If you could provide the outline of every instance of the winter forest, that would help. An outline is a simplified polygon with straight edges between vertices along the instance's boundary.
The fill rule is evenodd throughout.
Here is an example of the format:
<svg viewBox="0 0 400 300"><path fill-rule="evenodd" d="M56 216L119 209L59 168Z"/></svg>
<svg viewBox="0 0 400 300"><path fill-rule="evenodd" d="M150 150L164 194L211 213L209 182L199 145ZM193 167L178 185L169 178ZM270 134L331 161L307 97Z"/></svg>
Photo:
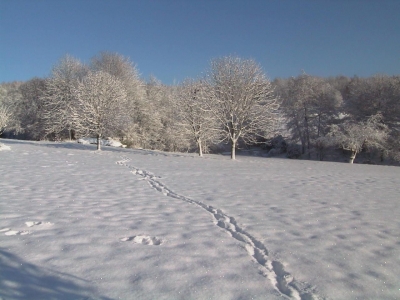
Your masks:
<svg viewBox="0 0 400 300"><path fill-rule="evenodd" d="M367 78L338 76L326 78L316 77L304 72L294 77L269 79L260 66L253 60L230 56L213 59L208 69L197 78L189 78L178 84L164 85L154 77L145 80L141 78L138 69L130 59L117 53L102 52L92 58L88 65L68 55L56 62L47 78L34 78L25 82L6 82L0 84L0 137L34 140L73 140L85 137L97 138L100 150L100 140L106 138L118 139L126 147L178 152L217 153L230 152L231 158L235 160L235 152L258 148L261 155L318 160L326 160L378 164L398 164L400 160L400 76L377 75Z"/></svg>

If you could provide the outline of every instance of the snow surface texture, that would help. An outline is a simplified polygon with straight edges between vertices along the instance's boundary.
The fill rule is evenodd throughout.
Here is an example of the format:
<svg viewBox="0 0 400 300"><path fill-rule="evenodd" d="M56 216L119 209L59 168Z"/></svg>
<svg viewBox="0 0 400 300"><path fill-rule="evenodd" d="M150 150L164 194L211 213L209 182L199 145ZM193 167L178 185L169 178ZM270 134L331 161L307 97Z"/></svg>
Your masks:
<svg viewBox="0 0 400 300"><path fill-rule="evenodd" d="M0 297L6 299L290 299L400 299L400 207L400 167L358 165L253 157L239 157L237 162L222 156L207 156L201 159L194 155L165 153L152 151L105 148L98 153L92 145L14 141L2 140L11 150L0 153Z"/></svg>

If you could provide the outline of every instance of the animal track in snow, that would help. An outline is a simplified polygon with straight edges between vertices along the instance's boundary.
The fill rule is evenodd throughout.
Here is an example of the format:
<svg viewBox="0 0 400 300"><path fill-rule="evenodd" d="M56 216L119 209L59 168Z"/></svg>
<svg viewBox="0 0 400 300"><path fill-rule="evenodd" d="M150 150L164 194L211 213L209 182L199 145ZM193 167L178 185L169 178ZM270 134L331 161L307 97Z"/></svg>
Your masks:
<svg viewBox="0 0 400 300"><path fill-rule="evenodd" d="M22 230L22 231L15 230L11 230L11 228L2 228L4 229L0 229L0 233L4 232L4 234L8 236L17 235L25 235L30 234L30 231L26 231ZM53 224L49 222L43 223L44 222L27 221L29 222L25 222L25 224L27 227L31 227L39 225L53 225Z"/></svg>
<svg viewBox="0 0 400 300"><path fill-rule="evenodd" d="M261 272L284 297L289 299L304 300L316 300L323 299L316 292L316 288L307 283L297 282L291 274L284 270L284 265L277 260L273 260L269 258L269 254L267 249L263 243L255 238L239 226L234 218L227 215L221 210L207 205L200 201L194 200L174 192L161 182L156 179L160 178L151 173L128 164L132 160L122 156L122 160L115 162L119 165L129 168L133 174L141 176L141 180L146 180L152 188L167 196L187 202L198 206L210 213L213 217L216 225L225 230L231 237L244 244L244 246L252 260L257 263ZM124 238L120 241L128 241L132 240L136 243L135 238L144 236L135 236L137 237Z"/></svg>
<svg viewBox="0 0 400 300"><path fill-rule="evenodd" d="M31 227L36 225L40 225L42 223L40 222L36 222L28 221L30 222L25 222L25 223L27 227Z"/></svg>
<svg viewBox="0 0 400 300"><path fill-rule="evenodd" d="M4 234L8 236L15 235L25 235L30 233L27 231L22 231L12 230L9 228L4 228L0 230L0 232L4 232Z"/></svg>
<svg viewBox="0 0 400 300"><path fill-rule="evenodd" d="M54 225L53 223L49 222L43 222L27 221L29 222L25 222L25 223L27 227L31 227L39 225L43 226L48 225Z"/></svg>
<svg viewBox="0 0 400 300"><path fill-rule="evenodd" d="M134 243L146 245L161 245L163 242L163 240L159 238L155 237L148 236L144 235L137 235L139 236L126 237L119 239L124 242L129 241L133 241Z"/></svg>

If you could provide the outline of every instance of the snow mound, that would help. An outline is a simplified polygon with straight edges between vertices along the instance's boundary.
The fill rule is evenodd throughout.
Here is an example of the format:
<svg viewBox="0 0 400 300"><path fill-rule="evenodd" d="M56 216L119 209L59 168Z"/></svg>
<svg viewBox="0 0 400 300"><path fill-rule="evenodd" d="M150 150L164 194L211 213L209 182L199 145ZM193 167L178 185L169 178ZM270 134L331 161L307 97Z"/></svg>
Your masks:
<svg viewBox="0 0 400 300"><path fill-rule="evenodd" d="M127 146L125 145L124 145L118 141L115 140L111 138L106 138L108 139L102 139L100 142L102 146L120 147L124 148ZM78 139L77 142L83 144L97 144L97 139L95 138L80 138L82 139Z"/></svg>
<svg viewBox="0 0 400 300"><path fill-rule="evenodd" d="M11 147L7 145L0 143L0 151L7 150L11 150Z"/></svg>
<svg viewBox="0 0 400 300"><path fill-rule="evenodd" d="M31 227L36 225L40 225L41 223L42 222L37 222L27 221L29 222L25 222L25 223L27 227Z"/></svg>

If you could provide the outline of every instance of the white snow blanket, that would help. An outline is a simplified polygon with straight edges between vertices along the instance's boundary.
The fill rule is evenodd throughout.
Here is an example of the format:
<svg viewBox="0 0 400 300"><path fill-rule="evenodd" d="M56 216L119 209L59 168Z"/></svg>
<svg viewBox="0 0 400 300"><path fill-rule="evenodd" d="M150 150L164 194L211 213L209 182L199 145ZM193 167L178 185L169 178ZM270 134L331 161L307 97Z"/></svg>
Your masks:
<svg viewBox="0 0 400 300"><path fill-rule="evenodd" d="M331 299L400 299L400 168L392 167L239 156L236 162L227 157L210 155L203 158L192 155L114 148L95 151L95 146L68 143L30 142L3 140L4 144L11 146L11 151L0 152L0 198L0 298L5 299Z"/></svg>

